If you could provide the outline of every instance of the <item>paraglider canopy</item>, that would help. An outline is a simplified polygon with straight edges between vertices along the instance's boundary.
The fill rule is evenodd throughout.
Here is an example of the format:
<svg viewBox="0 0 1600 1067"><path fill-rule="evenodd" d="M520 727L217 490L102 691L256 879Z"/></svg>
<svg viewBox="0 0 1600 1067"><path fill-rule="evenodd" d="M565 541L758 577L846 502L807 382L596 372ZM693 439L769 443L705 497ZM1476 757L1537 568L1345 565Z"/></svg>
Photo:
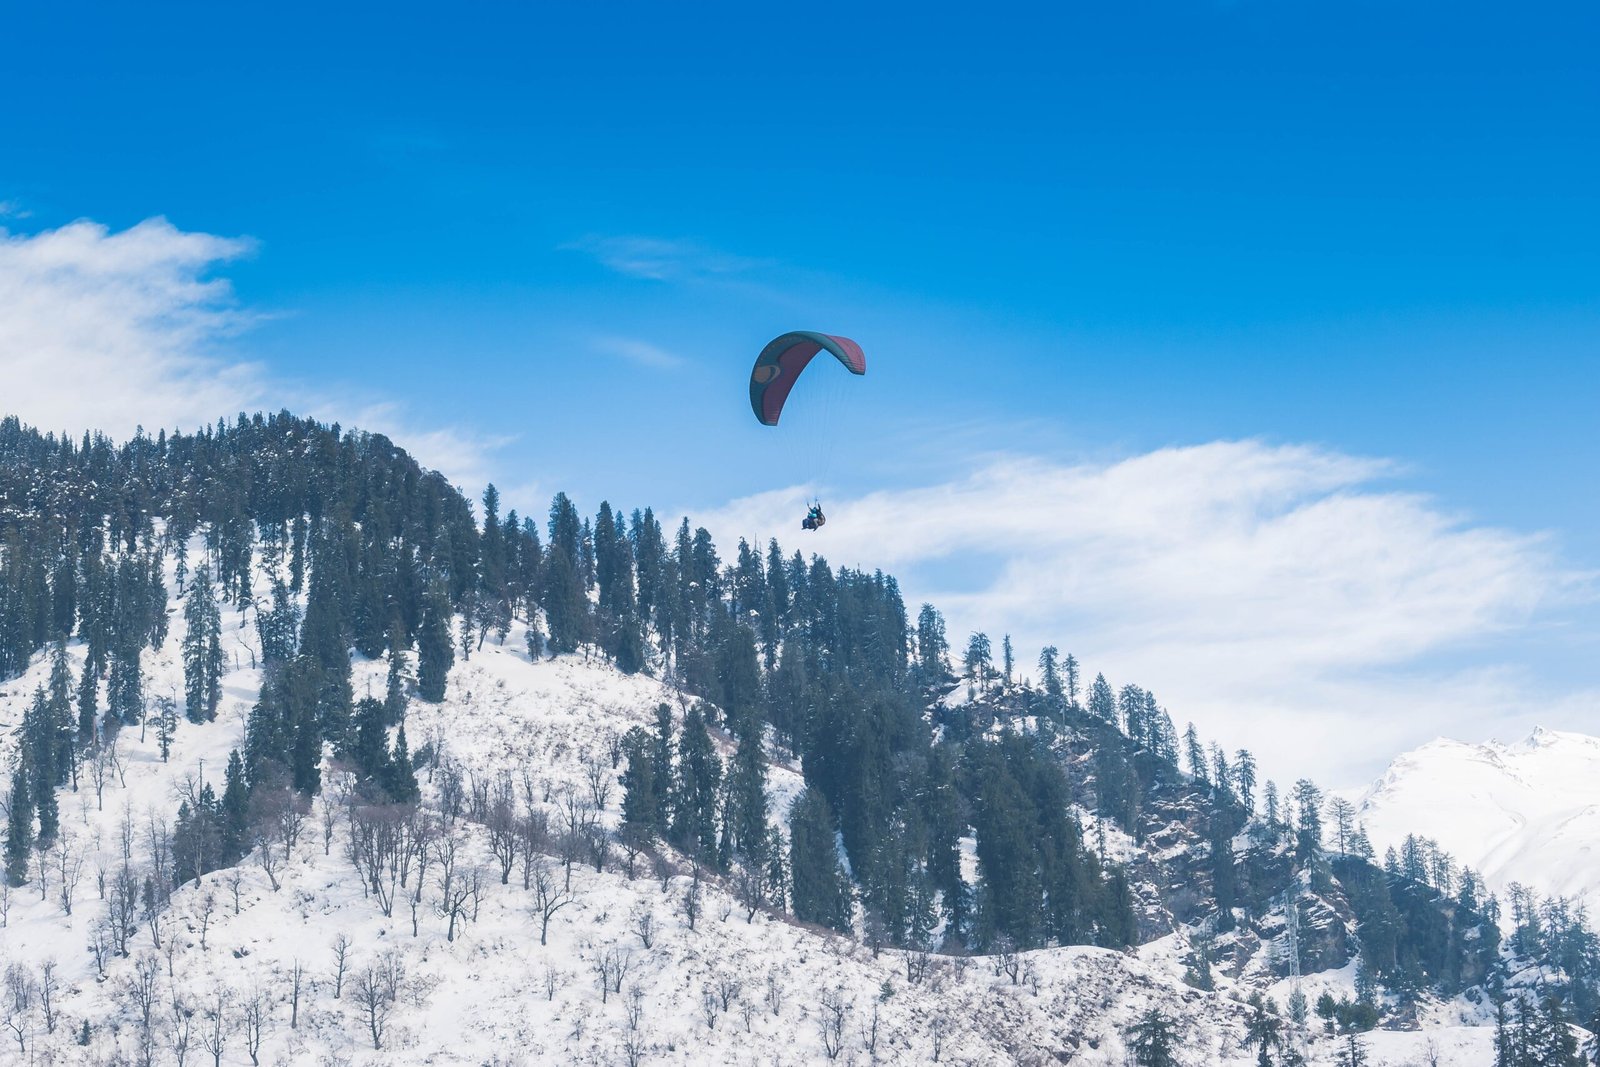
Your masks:
<svg viewBox="0 0 1600 1067"><path fill-rule="evenodd" d="M756 361L751 373L750 394L752 409L760 422L768 426L776 426L787 398L797 379L819 352L827 351L853 373L859 375L865 375L865 358L860 346L848 338L809 331L795 331L779 336L765 346Z"/></svg>

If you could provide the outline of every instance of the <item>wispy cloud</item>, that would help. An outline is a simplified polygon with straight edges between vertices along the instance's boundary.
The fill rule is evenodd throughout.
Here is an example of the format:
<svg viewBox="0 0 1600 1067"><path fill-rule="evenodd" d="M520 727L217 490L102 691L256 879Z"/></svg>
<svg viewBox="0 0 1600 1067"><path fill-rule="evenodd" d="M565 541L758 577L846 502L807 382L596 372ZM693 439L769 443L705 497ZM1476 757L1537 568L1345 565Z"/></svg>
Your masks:
<svg viewBox="0 0 1600 1067"><path fill-rule="evenodd" d="M0 233L0 410L47 430L99 430L124 438L138 427L192 429L239 412L284 407L386 434L458 484L471 488L487 480L492 453L506 442L459 428L430 426L399 405L356 388L337 395L273 377L267 368L238 356L238 335L262 321L264 314L241 305L228 281L216 272L254 250L253 241L183 231L158 217L117 233L89 220L31 234Z"/></svg>
<svg viewBox="0 0 1600 1067"><path fill-rule="evenodd" d="M8 218L25 219L31 216L31 212L27 211L17 200L0 200L0 218Z"/></svg>
<svg viewBox="0 0 1600 1067"><path fill-rule="evenodd" d="M603 336L594 339L591 344L595 351L601 354L625 360L638 366L662 370L676 370L688 364L685 358L653 343L638 339L613 336Z"/></svg>
<svg viewBox="0 0 1600 1067"><path fill-rule="evenodd" d="M682 281L740 274L761 266L765 261L735 255L709 248L695 241L631 235L613 236L590 235L561 247L586 253L611 270L630 277L659 281Z"/></svg>
<svg viewBox="0 0 1600 1067"><path fill-rule="evenodd" d="M1560 568L1544 538L1465 523L1425 497L1383 487L1395 465L1315 448L1244 441L1175 448L1104 463L1060 464L1033 457L1002 458L949 482L829 502L830 523L810 547L838 562L881 566L899 573L909 597L932 599L946 611L957 644L973 629L1010 630L1028 661L1043 643L1056 643L1111 679L1148 685L1181 719L1190 715L1231 747L1249 744L1271 764L1343 776L1363 773L1369 762L1477 715L1487 722L1518 699L1507 670L1450 671L1432 666L1433 659L1529 625L1539 604L1576 592L1580 579ZM790 536L808 486L736 501L703 520L723 536Z"/></svg>

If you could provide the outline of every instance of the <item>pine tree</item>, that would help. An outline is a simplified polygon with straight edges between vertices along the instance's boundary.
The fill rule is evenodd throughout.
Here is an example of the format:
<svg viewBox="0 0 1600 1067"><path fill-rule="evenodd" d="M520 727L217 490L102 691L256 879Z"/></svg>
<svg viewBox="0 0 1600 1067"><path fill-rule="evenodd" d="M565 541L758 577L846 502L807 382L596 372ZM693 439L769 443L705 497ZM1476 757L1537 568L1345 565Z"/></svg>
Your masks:
<svg viewBox="0 0 1600 1067"><path fill-rule="evenodd" d="M185 680L185 710L190 722L214 721L221 697L221 680L224 664L220 641L221 626L219 609L214 597L209 566L203 563L196 572L186 600L185 609L186 630L181 649Z"/></svg>
<svg viewBox="0 0 1600 1067"><path fill-rule="evenodd" d="M230 754L225 773L225 785L219 812L219 867L236 864L243 854L248 832L249 791L245 780L243 760L236 748Z"/></svg>
<svg viewBox="0 0 1600 1067"><path fill-rule="evenodd" d="M72 704L72 679L65 641L58 640L53 651L51 669L47 692L47 717L53 751L52 779L60 783L72 778L73 788L77 789L76 766L76 734Z"/></svg>
<svg viewBox="0 0 1600 1067"><path fill-rule="evenodd" d="M673 794L672 828L675 841L681 849L708 857L714 856L717 843L717 802L722 773L721 764L706 728L699 705L691 706L685 718L678 745L678 763Z"/></svg>
<svg viewBox="0 0 1600 1067"><path fill-rule="evenodd" d="M980 692L986 692L989 679L993 673L990 638L982 632L975 632L970 636L964 659L964 668L967 676Z"/></svg>
<svg viewBox="0 0 1600 1067"><path fill-rule="evenodd" d="M394 802L404 804L415 804L420 798L420 789L406 736L404 723L401 723L397 731L393 751L388 761L386 791Z"/></svg>
<svg viewBox="0 0 1600 1067"><path fill-rule="evenodd" d="M157 741L162 763L168 763L177 728L176 700L166 697L160 697L155 700L157 712L155 719Z"/></svg>
<svg viewBox="0 0 1600 1067"><path fill-rule="evenodd" d="M1245 1046L1257 1050L1257 1067L1273 1067L1271 1051L1280 1045L1282 1040L1282 1023L1274 1011L1270 1012L1258 993L1251 997L1252 1013L1246 1025ZM1328 997L1331 1011L1331 997Z"/></svg>
<svg viewBox="0 0 1600 1067"><path fill-rule="evenodd" d="M633 727L624 738L625 767L620 777L623 794L622 803L623 833L643 846L654 838L662 822L662 815L651 751L652 737L640 727Z"/></svg>
<svg viewBox="0 0 1600 1067"><path fill-rule="evenodd" d="M1042 686L1046 695L1052 698L1062 698L1063 686L1059 665L1059 652L1055 646L1046 646L1041 651L1038 662Z"/></svg>
<svg viewBox="0 0 1600 1067"><path fill-rule="evenodd" d="M1184 737L1185 754L1190 776L1200 783L1208 783L1208 771L1206 758L1194 724L1190 721L1187 725Z"/></svg>
<svg viewBox="0 0 1600 1067"><path fill-rule="evenodd" d="M26 760L18 759L14 765L9 798L5 856L5 876L9 886L20 887L27 883L29 862L34 841L34 805L29 783L29 771Z"/></svg>
<svg viewBox="0 0 1600 1067"><path fill-rule="evenodd" d="M373 697L366 697L357 702L354 719L354 738L348 754L359 776L364 780L381 783L387 774L389 761L386 711L384 703Z"/></svg>
<svg viewBox="0 0 1600 1067"><path fill-rule="evenodd" d="M851 924L851 893L848 879L839 863L833 818L827 800L815 789L807 788L796 800L790 810L790 871L793 883L791 898L792 912L797 919L849 932Z"/></svg>
<svg viewBox="0 0 1600 1067"><path fill-rule="evenodd" d="M669 817L676 799L673 795L673 753L675 749L674 728L670 707L662 702L656 709L656 727L650 738L650 772L654 786L656 818L655 828L658 835L665 833L669 826Z"/></svg>
<svg viewBox="0 0 1600 1067"><path fill-rule="evenodd" d="M431 703L439 703L444 699L449 671L454 659L450 630L450 607L443 586L435 585L427 597L418 640L419 665L417 682L419 697Z"/></svg>
<svg viewBox="0 0 1600 1067"><path fill-rule="evenodd" d="M1115 698L1112 689L1103 674L1097 674L1089 690L1087 700L1087 709L1089 713L1107 722L1114 722L1116 718Z"/></svg>
<svg viewBox="0 0 1600 1067"><path fill-rule="evenodd" d="M80 748L87 748L95 742L98 724L98 711L97 704L98 680L92 670L86 665L79 678L76 701L77 717L77 743Z"/></svg>
<svg viewBox="0 0 1600 1067"><path fill-rule="evenodd" d="M1246 749L1239 749L1235 755L1234 768L1234 783L1238 798L1247 815L1254 815L1254 790L1256 783L1256 764L1253 755Z"/></svg>
<svg viewBox="0 0 1600 1067"><path fill-rule="evenodd" d="M765 789L766 766L758 739L749 738L742 741L733 761L729 777L731 808L728 818L733 846L752 868L758 869L764 864L767 841L768 807Z"/></svg>
<svg viewBox="0 0 1600 1067"><path fill-rule="evenodd" d="M1134 1063L1142 1067L1177 1067L1178 1062L1175 1051L1175 1040L1172 1021L1155 1008L1151 1008L1135 1023L1127 1031L1134 1056Z"/></svg>
<svg viewBox="0 0 1600 1067"><path fill-rule="evenodd" d="M1294 793L1298 822L1296 829L1296 852L1298 860L1305 866L1311 866L1322 851L1322 824L1321 817L1322 793L1309 779L1300 779L1295 784Z"/></svg>
<svg viewBox="0 0 1600 1067"><path fill-rule="evenodd" d="M40 847L47 848L54 842L59 830L59 814L56 796L57 759L55 754L56 734L49 717L49 703L44 688L36 688L34 698L23 719L21 755L27 769L27 781L32 793L32 807L29 813L38 817L38 830L36 841Z"/></svg>
<svg viewBox="0 0 1600 1067"><path fill-rule="evenodd" d="M925 603L920 608L917 627L917 664L922 684L931 684L944 678L948 673L949 647L944 619L932 604ZM769 567L769 575L783 576L783 567Z"/></svg>

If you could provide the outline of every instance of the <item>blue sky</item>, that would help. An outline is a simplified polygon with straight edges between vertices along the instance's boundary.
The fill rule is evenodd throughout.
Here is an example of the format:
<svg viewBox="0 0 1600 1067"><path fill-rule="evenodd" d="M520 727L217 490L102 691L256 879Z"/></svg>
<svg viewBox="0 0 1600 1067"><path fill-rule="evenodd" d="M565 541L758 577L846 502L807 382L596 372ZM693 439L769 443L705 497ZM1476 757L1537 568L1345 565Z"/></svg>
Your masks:
<svg viewBox="0 0 1600 1067"><path fill-rule="evenodd" d="M524 506L554 491L715 515L732 532L784 531L803 483L821 482L840 507L876 499L888 525L857 541L830 525L830 556L900 570L915 593L953 598L961 625L1003 629L1017 609L1019 634L1097 651L1122 680L1160 678L1157 692L1234 744L1259 715L1230 715L1227 678L1194 693L1176 658L1096 636L1183 613L1153 597L1142 615L1085 610L1089 587L1066 579L1045 600L1021 606L997 585L1009 561L1063 568L1063 551L1097 573L1111 527L1084 528L1073 495L1011 498L981 471L1152 477L1154 455L1218 488L1209 505L1252 532L1286 516L1322 532L1281 551L1332 556L1320 518L1350 500L1408 506L1387 544L1435 522L1396 588L1507 588L1478 614L1447 597L1434 610L1479 624L1431 629L1407 657L1344 650L1308 668L1330 680L1360 673L1369 687L1305 701L1306 717L1375 700L1394 719L1398 692L1450 693L1391 740L1407 744L1450 726L1449 706L1471 705L1462 733L1520 729L1534 720L1594 731L1600 676L1587 575L1600 566L1600 432L1600 130L1599 10L1589 6L1238 3L967 7L834 5L573 5L356 8L62 5L10 12L0 86L0 198L15 252L81 219L102 228L71 246L92 259L147 218L170 222L124 242L118 277L151 304L128 343L150 357L149 395L123 384L106 396L147 423L202 418L197 399L305 409L379 425L468 480L491 476ZM762 341L797 326L850 334L865 346L873 373L834 397L835 457L754 425L743 400L745 370ZM1039 506L1072 536L1043 550L1032 532L901 551L950 499L963 508ZM1226 605L1239 587L1206 588L1199 562L1171 580L1196 604ZM27 378L12 404L46 422L74 417ZM1241 487L1244 466L1278 462L1297 472L1264 497ZM1461 544L1486 544L1495 567L1431 574ZM1287 676L1255 696L1255 710L1296 703ZM1173 549L1133 538L1152 555L1125 573L1160 574ZM48 324L13 329L14 343L49 344ZM1300 655L1244 642L1239 662ZM1399 594L1385 589L1345 621L1355 624ZM162 285L138 281L133 263L159 263ZM1350 578L1334 568L1299 579L1336 587ZM1329 774L1366 770L1374 755L1352 755Z"/></svg>

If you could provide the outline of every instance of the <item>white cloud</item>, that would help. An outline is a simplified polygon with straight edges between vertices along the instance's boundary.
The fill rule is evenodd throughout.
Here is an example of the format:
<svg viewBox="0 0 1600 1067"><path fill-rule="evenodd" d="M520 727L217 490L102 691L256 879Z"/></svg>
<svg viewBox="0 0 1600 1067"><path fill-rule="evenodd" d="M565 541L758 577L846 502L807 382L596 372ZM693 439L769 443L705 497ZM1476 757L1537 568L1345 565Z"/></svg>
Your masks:
<svg viewBox="0 0 1600 1067"><path fill-rule="evenodd" d="M264 367L239 358L234 339L263 316L241 306L227 280L213 272L253 250L252 241L181 231L163 218L154 218L117 233L88 220L30 235L0 231L0 382L0 411L46 430L100 430L122 439L139 427L192 430L244 411L287 409L386 434L470 492L489 478L489 456L506 441L455 428L422 425L399 405L355 390L341 390L338 396L274 378Z"/></svg>
<svg viewBox="0 0 1600 1067"><path fill-rule="evenodd" d="M1543 538L1466 524L1424 497L1377 486L1394 465L1314 448L1245 441L1166 449L1112 462L1065 465L1028 457L999 459L950 482L828 502L829 525L804 548L825 553L832 562L882 567L898 575L911 602L930 599L947 613L954 645L974 629L1011 630L1025 665L1045 642L1057 644L1117 684L1133 680L1152 689L1181 722L1190 717L1229 748L1251 746L1271 769L1345 777L1362 774L1411 743L1471 722L1484 725L1529 702L1509 669L1451 672L1428 662L1495 635L1526 627L1540 602L1572 591L1575 579L1560 570ZM703 521L722 537L779 535L788 544L810 486L735 501Z"/></svg>
<svg viewBox="0 0 1600 1067"><path fill-rule="evenodd" d="M587 253L611 270L631 277L659 281L678 281L741 273L761 265L762 261L738 256L712 249L693 241L632 235L614 236L591 235L561 247Z"/></svg>
<svg viewBox="0 0 1600 1067"><path fill-rule="evenodd" d="M249 252L247 241L179 231L164 219L152 219L117 234L87 220L29 236L0 232L0 365L4 366L4 410L43 428L77 431L93 427L123 437L138 425L194 428L264 399L260 368L221 357L221 345L252 320L238 305L226 280L208 278L210 270Z"/></svg>
<svg viewBox="0 0 1600 1067"><path fill-rule="evenodd" d="M592 341L593 349L602 354L622 359L639 366L662 370L671 370L683 367L688 363L683 357L652 343L637 339L613 336L601 336Z"/></svg>

